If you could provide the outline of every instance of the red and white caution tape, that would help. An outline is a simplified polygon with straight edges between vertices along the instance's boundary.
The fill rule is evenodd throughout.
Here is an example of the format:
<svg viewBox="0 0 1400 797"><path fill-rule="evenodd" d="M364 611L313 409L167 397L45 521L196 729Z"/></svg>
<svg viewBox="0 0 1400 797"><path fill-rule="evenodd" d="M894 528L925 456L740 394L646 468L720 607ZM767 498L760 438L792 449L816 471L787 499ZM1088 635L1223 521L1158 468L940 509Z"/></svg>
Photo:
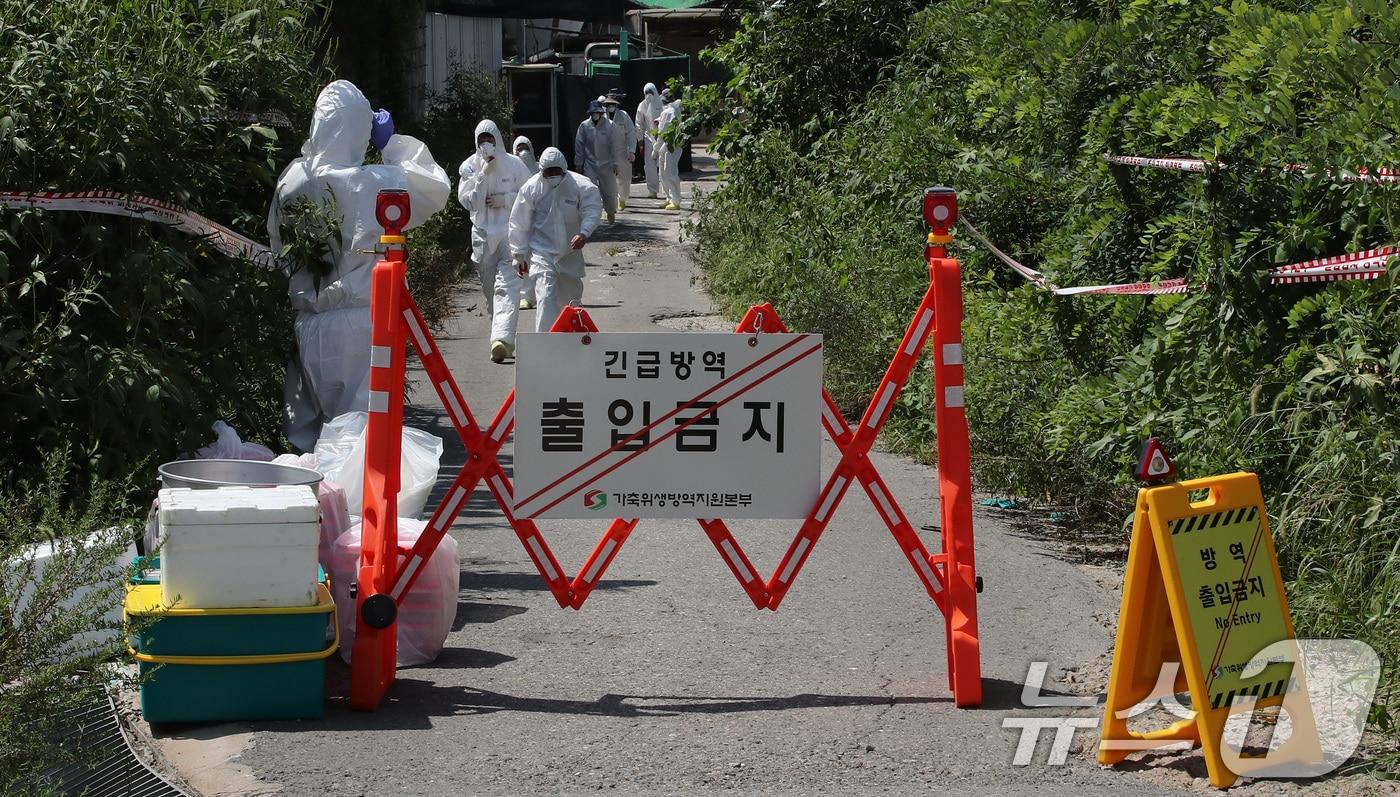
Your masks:
<svg viewBox="0 0 1400 797"><path fill-rule="evenodd" d="M1110 164L1187 172L1202 173L1211 168L1225 168L1224 162L1187 158L1151 158L1117 155L1105 153L1102 158ZM1400 182L1400 169L1383 167L1374 169L1363 167L1352 173L1343 173L1339 176L1329 171L1325 173L1328 178L1337 179L1343 182L1395 183ZM1302 164L1288 164L1283 167L1284 172L1305 172L1310 168Z"/></svg>
<svg viewBox="0 0 1400 797"><path fill-rule="evenodd" d="M1154 282L1141 282L1128 284L1084 286L1063 288L1052 283L1041 273L1015 260L998 248L977 229L966 217L962 216L959 220L977 240L985 246L993 255L1032 283L1056 295L1102 294L1133 295L1150 295L1179 294L1188 292L1191 287L1182 279L1173 279Z"/></svg>
<svg viewBox="0 0 1400 797"><path fill-rule="evenodd" d="M1270 284L1283 284L1377 279L1385 275L1390 259L1400 256L1400 246L1388 246L1349 254L1274 267L1270 272ZM985 246L993 255L1032 283L1056 295L1065 296L1088 294L1107 295L1159 295L1184 294L1203 287L1203 284L1192 284L1181 278L1157 281L1073 287L1060 287L1051 282L1041 273L1015 260L993 244L963 215L959 220L976 240Z"/></svg>
<svg viewBox="0 0 1400 797"><path fill-rule="evenodd" d="M1391 259L1400 254L1400 247L1388 246L1345 255L1303 262L1277 267L1271 270L1271 284L1283 284L1348 280L1368 280L1380 278L1384 275Z"/></svg>
<svg viewBox="0 0 1400 797"><path fill-rule="evenodd" d="M107 191L87 191L83 192L0 192L0 206L13 209L36 208L53 211L79 211L121 216L165 224L190 235L204 239L213 247L232 257L247 259L266 269L278 268L274 255L267 246L245 237L218 223L173 204L143 196Z"/></svg>
<svg viewBox="0 0 1400 797"><path fill-rule="evenodd" d="M1054 292L1058 292L1060 288L1047 280L1043 274L1015 260L1001 250L987 238L964 216L960 216L959 220L977 240L981 243L996 257L1009 267L1034 284L1044 289Z"/></svg>
<svg viewBox="0 0 1400 797"><path fill-rule="evenodd" d="M1148 158L1132 156L1122 156L1105 153L1102 158L1111 164L1150 168L1201 173L1205 172L1209 166L1220 166L1219 162L1208 162L1200 159L1180 158Z"/></svg>
<svg viewBox="0 0 1400 797"><path fill-rule="evenodd" d="M1056 295L1100 294L1135 295L1154 295L1183 294L1189 292L1191 288L1184 279L1177 278L1152 282L1142 282L1134 283L1064 288L1055 289Z"/></svg>
<svg viewBox="0 0 1400 797"><path fill-rule="evenodd" d="M291 129L292 125L288 117L283 112L274 110L262 113L255 113L218 108L209 111L201 116L201 121L205 123L234 122L244 125L261 124L267 126Z"/></svg>

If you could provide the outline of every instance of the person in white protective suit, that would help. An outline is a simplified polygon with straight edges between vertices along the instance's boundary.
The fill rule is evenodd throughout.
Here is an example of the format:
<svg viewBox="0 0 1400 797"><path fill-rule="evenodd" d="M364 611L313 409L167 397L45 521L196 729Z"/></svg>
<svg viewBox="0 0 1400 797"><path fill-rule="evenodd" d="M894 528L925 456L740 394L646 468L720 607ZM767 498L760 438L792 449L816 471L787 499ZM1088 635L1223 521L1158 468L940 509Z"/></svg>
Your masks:
<svg viewBox="0 0 1400 797"><path fill-rule="evenodd" d="M469 212L472 223L472 260L480 279L490 318L490 359L499 364L514 353L520 298L521 282L511 263L507 237L510 214L518 191L531 176L524 162L506 150L498 126L487 118L478 123L475 130L476 151L461 164L459 170L458 197L461 204Z"/></svg>
<svg viewBox="0 0 1400 797"><path fill-rule="evenodd" d="M618 185L618 211L626 208L626 200L631 196L632 179L636 148L639 141L639 134L635 123L626 111L620 109L620 102L625 95L618 89L613 89L607 94L603 104L607 117L623 135L622 150L625 156L614 163L614 171Z"/></svg>
<svg viewBox="0 0 1400 797"><path fill-rule="evenodd" d="M532 176L540 171L534 152L532 143L528 137L522 135L517 137L513 143L514 152L526 165ZM519 310L535 309L535 281L533 277L526 275L521 282L521 297L519 305Z"/></svg>
<svg viewBox="0 0 1400 797"><path fill-rule="evenodd" d="M679 173L679 164L681 156L681 147L668 144L662 137L670 128L679 122L681 109L680 99L665 105L658 119L658 136L659 142L654 155L660 171L660 180L668 202L664 207L665 210L679 210L681 203L681 183Z"/></svg>
<svg viewBox="0 0 1400 797"><path fill-rule="evenodd" d="M408 227L418 226L445 207L451 192L450 180L422 142L410 136L393 134L392 118L386 110L374 111L361 91L351 82L339 79L323 88L316 101L308 139L300 155L279 176L267 223L273 253L281 252L283 210L292 202L305 198L324 205L333 201L337 210L340 236L325 259L328 272L318 276L305 267L289 275L289 295L295 316L296 355L288 370L285 394L286 436L298 451L312 451L324 422L349 411L368 411L371 332L371 272L379 256L375 252L382 230L375 216L376 195L382 189L407 189L412 206ZM364 165L366 149L371 142L380 152L382 164Z"/></svg>
<svg viewBox="0 0 1400 797"><path fill-rule="evenodd" d="M618 128L606 117L601 98L589 104L589 118L581 122L575 136L575 154L577 170L595 183L603 198L605 212L610 223L614 221L618 198L615 168L617 161L625 159L622 149L623 137Z"/></svg>
<svg viewBox="0 0 1400 797"><path fill-rule="evenodd" d="M533 148L533 144L528 137L521 135L516 137L512 145L514 153L526 166L532 176L538 173L539 168Z"/></svg>
<svg viewBox="0 0 1400 797"><path fill-rule="evenodd" d="M583 175L568 170L566 159L560 150L550 146L540 156L541 172L530 179L520 191L510 219L510 249L519 274L528 273L536 278L536 297L539 308L536 315L536 331L549 331L566 305L581 303L585 263L581 250L597 226L604 201L599 189Z"/></svg>
<svg viewBox="0 0 1400 797"><path fill-rule="evenodd" d="M658 165L653 155L658 145L656 136L659 118L664 107L655 83L646 83L644 89L644 98L637 108L636 112L635 123L641 132L643 149L642 153L647 190L650 198L656 198L659 190Z"/></svg>

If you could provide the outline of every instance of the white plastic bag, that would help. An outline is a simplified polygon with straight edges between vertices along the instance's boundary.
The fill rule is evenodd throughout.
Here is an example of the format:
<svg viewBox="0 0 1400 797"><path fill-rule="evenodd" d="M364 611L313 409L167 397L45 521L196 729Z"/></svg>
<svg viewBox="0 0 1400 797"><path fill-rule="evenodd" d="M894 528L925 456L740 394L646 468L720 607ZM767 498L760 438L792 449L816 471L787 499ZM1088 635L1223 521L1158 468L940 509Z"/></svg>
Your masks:
<svg viewBox="0 0 1400 797"><path fill-rule="evenodd" d="M273 460L274 456L273 452L265 446L256 443L244 442L236 431L221 419L215 422L212 428L218 438L212 445L196 450L196 456L200 459L232 459L261 461L265 462Z"/></svg>
<svg viewBox="0 0 1400 797"><path fill-rule="evenodd" d="M364 435L369 415L364 412L352 412L338 416L325 424L315 448L319 469L327 479L341 486L344 490L350 514L359 516L363 503ZM404 425L402 432L400 487L398 498L398 515L402 518L416 518L421 512L436 481L443 447L442 439L423 431Z"/></svg>
<svg viewBox="0 0 1400 797"><path fill-rule="evenodd" d="M455 618L459 589L458 543L449 535L445 535L429 559L411 590L403 599L397 617L397 666L406 667L432 662L440 653ZM346 663L351 661L355 638L356 602L350 595L351 585L356 582L361 549L361 526L357 523L336 541L332 585L341 639L340 654ZM399 567L403 566L411 550L426 526L425 521L398 518Z"/></svg>

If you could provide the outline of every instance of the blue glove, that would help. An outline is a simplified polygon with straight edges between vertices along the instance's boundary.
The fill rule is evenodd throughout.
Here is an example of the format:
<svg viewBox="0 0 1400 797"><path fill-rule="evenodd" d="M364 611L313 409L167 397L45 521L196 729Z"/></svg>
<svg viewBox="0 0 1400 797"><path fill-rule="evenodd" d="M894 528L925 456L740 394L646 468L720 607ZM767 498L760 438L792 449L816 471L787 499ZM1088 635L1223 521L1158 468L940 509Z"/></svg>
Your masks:
<svg viewBox="0 0 1400 797"><path fill-rule="evenodd" d="M376 149L382 151L394 133L394 126L391 113L384 109L380 109L374 112L370 138L371 142Z"/></svg>

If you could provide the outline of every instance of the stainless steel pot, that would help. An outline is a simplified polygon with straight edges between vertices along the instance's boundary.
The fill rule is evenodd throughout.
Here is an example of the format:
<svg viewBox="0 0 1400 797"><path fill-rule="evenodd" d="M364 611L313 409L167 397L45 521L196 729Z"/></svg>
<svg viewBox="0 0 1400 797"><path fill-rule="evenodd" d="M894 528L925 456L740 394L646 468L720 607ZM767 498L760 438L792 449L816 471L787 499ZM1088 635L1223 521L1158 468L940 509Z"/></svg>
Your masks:
<svg viewBox="0 0 1400 797"><path fill-rule="evenodd" d="M248 460L206 459L172 461L158 467L162 487L208 489L227 486L269 487L283 485L305 485L314 489L324 478L320 472L303 467Z"/></svg>

